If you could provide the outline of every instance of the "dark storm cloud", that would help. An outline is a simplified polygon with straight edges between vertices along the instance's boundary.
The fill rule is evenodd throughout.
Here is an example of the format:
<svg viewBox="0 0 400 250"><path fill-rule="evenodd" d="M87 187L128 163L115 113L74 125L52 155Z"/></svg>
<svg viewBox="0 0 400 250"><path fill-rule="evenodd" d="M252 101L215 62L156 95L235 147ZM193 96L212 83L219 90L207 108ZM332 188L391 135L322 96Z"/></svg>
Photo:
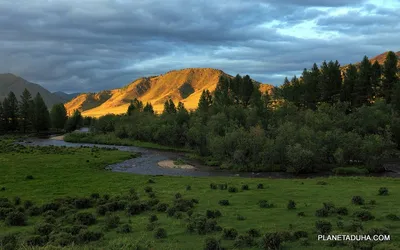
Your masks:
<svg viewBox="0 0 400 250"><path fill-rule="evenodd" d="M389 32L390 28L396 27L395 19L399 19L398 10L378 7L364 1L275 0L271 1L257 0L246 1L234 0L227 2L208 0L136 1L96 0L76 1L78 0L40 1L17 0L0 2L0 59L0 72L10 72L20 75L28 80L40 83L52 91L93 91L120 87L141 76L162 74L169 70L190 67L213 67L221 69L230 74L249 74L259 81L280 84L286 75L298 74L303 68L324 60L338 59L342 64L357 61L365 54L372 56L394 47L398 40L398 35ZM314 21L317 26L313 29L321 33L321 37L313 35L300 36L308 29L284 31L306 21ZM336 16L329 16L330 11L347 7L351 8L348 14ZM324 38L322 32L337 32L335 39ZM352 30L357 37L348 37ZM368 31L368 39L362 39Z"/></svg>

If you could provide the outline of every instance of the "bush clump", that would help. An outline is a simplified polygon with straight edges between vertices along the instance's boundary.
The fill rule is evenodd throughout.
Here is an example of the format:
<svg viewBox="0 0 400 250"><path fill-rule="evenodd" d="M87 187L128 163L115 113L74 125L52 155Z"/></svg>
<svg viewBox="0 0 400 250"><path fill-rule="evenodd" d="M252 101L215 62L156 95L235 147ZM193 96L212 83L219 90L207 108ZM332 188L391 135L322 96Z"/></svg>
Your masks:
<svg viewBox="0 0 400 250"><path fill-rule="evenodd" d="M296 208L296 204L295 201L291 200L290 199L287 205L287 207L289 210L294 209Z"/></svg>
<svg viewBox="0 0 400 250"><path fill-rule="evenodd" d="M77 236L78 241L82 243L87 243L100 240L103 236L103 233L99 232L92 231L86 230L81 230Z"/></svg>
<svg viewBox="0 0 400 250"><path fill-rule="evenodd" d="M361 210L363 211L357 211L353 213L353 217L360 219L362 221L364 221L373 220L375 217L371 214L372 213L366 210Z"/></svg>
<svg viewBox="0 0 400 250"><path fill-rule="evenodd" d="M54 226L53 224L45 223L35 224L34 230L35 234L42 236L46 236L50 235L50 233L54 230Z"/></svg>
<svg viewBox="0 0 400 250"><path fill-rule="evenodd" d="M148 187L144 187L146 188L144 189L146 193L148 193L153 192L153 191L152 187L146 186Z"/></svg>
<svg viewBox="0 0 400 250"><path fill-rule="evenodd" d="M169 205L165 203L161 203L157 205L156 210L159 212L166 212L169 206Z"/></svg>
<svg viewBox="0 0 400 250"><path fill-rule="evenodd" d="M93 193L90 195L90 199L91 198L96 200L100 198L100 194L98 193Z"/></svg>
<svg viewBox="0 0 400 250"><path fill-rule="evenodd" d="M151 223L157 221L158 219L157 215L154 215L154 214L150 216L149 219L150 224Z"/></svg>
<svg viewBox="0 0 400 250"><path fill-rule="evenodd" d="M364 205L364 199L360 196L353 196L352 199L352 204L359 205Z"/></svg>
<svg viewBox="0 0 400 250"><path fill-rule="evenodd" d="M388 219L392 221L400 221L400 217L395 214L389 214L385 217Z"/></svg>
<svg viewBox="0 0 400 250"><path fill-rule="evenodd" d="M255 229L249 229L247 232L248 235L254 238L260 237L261 235L259 230Z"/></svg>
<svg viewBox="0 0 400 250"><path fill-rule="evenodd" d="M186 186L186 191L190 191L191 190L191 186L189 185Z"/></svg>
<svg viewBox="0 0 400 250"><path fill-rule="evenodd" d="M280 249L281 243L281 239L280 234L275 232L276 233L268 233L266 234L262 237L261 246L264 249Z"/></svg>
<svg viewBox="0 0 400 250"><path fill-rule="evenodd" d="M24 178L27 180L32 180L35 178L31 175L28 175Z"/></svg>
<svg viewBox="0 0 400 250"><path fill-rule="evenodd" d="M92 206L92 201L90 199L86 198L77 198L76 200L75 198L74 205L76 209L84 209L91 208Z"/></svg>
<svg viewBox="0 0 400 250"><path fill-rule="evenodd" d="M39 235L29 235L25 241L25 244L30 247L44 246L47 242L47 238L43 236Z"/></svg>
<svg viewBox="0 0 400 250"><path fill-rule="evenodd" d="M237 215L237 220L241 221L246 220L246 217L245 217L241 215Z"/></svg>
<svg viewBox="0 0 400 250"><path fill-rule="evenodd" d="M28 209L33 206L33 202L29 200L25 200L23 205L25 209Z"/></svg>
<svg viewBox="0 0 400 250"><path fill-rule="evenodd" d="M238 191L239 190L235 187L229 187L228 192L233 193L237 193Z"/></svg>
<svg viewBox="0 0 400 250"><path fill-rule="evenodd" d="M175 199L181 199L182 197L183 196L179 193L176 193L175 195Z"/></svg>
<svg viewBox="0 0 400 250"><path fill-rule="evenodd" d="M234 243L234 247L237 248L253 247L255 244L254 238L249 235L240 235L238 236L237 236Z"/></svg>
<svg viewBox="0 0 400 250"><path fill-rule="evenodd" d="M320 221L316 221L315 225L317 230L320 234L325 234L323 235L330 233L332 229L332 224L328 221L318 220Z"/></svg>
<svg viewBox="0 0 400 250"><path fill-rule="evenodd" d="M210 184L210 188L215 190L216 189L218 188L217 185L218 184L212 183Z"/></svg>
<svg viewBox="0 0 400 250"><path fill-rule="evenodd" d="M223 250L222 246L221 245L220 241L213 237L209 237L207 238L206 239L204 245L204 250Z"/></svg>
<svg viewBox="0 0 400 250"><path fill-rule="evenodd" d="M155 233L154 236L156 239L160 239L167 238L167 233L165 229L163 228L158 228Z"/></svg>
<svg viewBox="0 0 400 250"><path fill-rule="evenodd" d="M384 187L381 187L378 191L378 195L383 196L387 196L389 193L388 188Z"/></svg>
<svg viewBox="0 0 400 250"><path fill-rule="evenodd" d="M14 205L16 206L20 205L21 202L21 198L17 196L15 197L14 198Z"/></svg>
<svg viewBox="0 0 400 250"><path fill-rule="evenodd" d="M233 240L237 237L238 233L236 229L232 228L224 228L223 231L223 238L229 240Z"/></svg>
<svg viewBox="0 0 400 250"><path fill-rule="evenodd" d="M244 190L249 190L249 186L247 184L243 184L245 185L242 185L241 189Z"/></svg>
<svg viewBox="0 0 400 250"><path fill-rule="evenodd" d="M229 200L220 200L219 203L221 206L226 206L230 205Z"/></svg>
<svg viewBox="0 0 400 250"><path fill-rule="evenodd" d="M8 226L25 226L27 223L27 219L24 213L18 212L9 212L5 219L5 224Z"/></svg>
<svg viewBox="0 0 400 250"><path fill-rule="evenodd" d="M124 224L119 228L118 228L117 232L123 234L131 233L132 231L132 227L128 224Z"/></svg>
<svg viewBox="0 0 400 250"><path fill-rule="evenodd" d="M308 237L308 233L305 231L297 231L293 233L293 235L295 239L306 238Z"/></svg>
<svg viewBox="0 0 400 250"><path fill-rule="evenodd" d="M339 215L345 216L348 215L348 209L345 207L339 207L336 209L336 213Z"/></svg>
<svg viewBox="0 0 400 250"><path fill-rule="evenodd" d="M271 202L270 204L267 200L260 200L258 203L260 208L271 208L274 206Z"/></svg>
<svg viewBox="0 0 400 250"><path fill-rule="evenodd" d="M107 214L105 218L105 229L107 230L115 228L117 228L120 222L120 217L116 215Z"/></svg>
<svg viewBox="0 0 400 250"><path fill-rule="evenodd" d="M257 185L257 189L264 189L264 185L260 183L260 184Z"/></svg>
<svg viewBox="0 0 400 250"><path fill-rule="evenodd" d="M208 233L222 230L222 228L221 227L217 225L217 223L215 219L209 219L202 215L197 214L190 217L188 221L187 228L188 232L196 232L201 235L207 234Z"/></svg>
<svg viewBox="0 0 400 250"><path fill-rule="evenodd" d="M76 241L76 237L66 232L60 232L60 233L52 235L51 235L50 239L52 243L52 245L60 246L61 247L65 247L72 244L72 243Z"/></svg>
<svg viewBox="0 0 400 250"><path fill-rule="evenodd" d="M222 216L221 212L218 210L207 210L206 213L207 218L211 219L218 218Z"/></svg>
<svg viewBox="0 0 400 250"><path fill-rule="evenodd" d="M298 212L297 216L301 217L305 217L305 213L303 212Z"/></svg>
<svg viewBox="0 0 400 250"><path fill-rule="evenodd" d="M83 212L81 213L77 213L74 218L74 221L79 224L87 226L92 225L96 223L96 217L91 213L87 212Z"/></svg>

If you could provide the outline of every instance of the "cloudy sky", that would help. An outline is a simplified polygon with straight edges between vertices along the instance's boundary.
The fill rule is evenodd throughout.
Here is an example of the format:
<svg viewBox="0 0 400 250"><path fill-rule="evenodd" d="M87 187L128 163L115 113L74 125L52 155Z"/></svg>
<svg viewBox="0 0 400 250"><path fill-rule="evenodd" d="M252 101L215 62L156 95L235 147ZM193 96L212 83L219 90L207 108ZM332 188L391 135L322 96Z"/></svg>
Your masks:
<svg viewBox="0 0 400 250"><path fill-rule="evenodd" d="M231 0L227 1L205 0L59 0L0 0L0 72L17 74L32 82L39 83L51 91L82 92L121 87L138 77L161 74L173 69L192 67L209 67L221 69L230 74L248 74L253 78L264 83L281 84L284 77L300 73L304 67L310 68L314 62L320 63L324 60L338 60L342 64L359 61L364 55L371 57L388 50L400 51L400 0Z"/></svg>

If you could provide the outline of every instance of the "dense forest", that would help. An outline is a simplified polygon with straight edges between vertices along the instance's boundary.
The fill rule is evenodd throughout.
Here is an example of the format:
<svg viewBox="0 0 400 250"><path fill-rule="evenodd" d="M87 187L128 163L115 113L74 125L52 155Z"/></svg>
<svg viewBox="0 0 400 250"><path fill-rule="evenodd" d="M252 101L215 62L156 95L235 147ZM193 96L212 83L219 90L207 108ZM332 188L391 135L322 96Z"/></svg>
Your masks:
<svg viewBox="0 0 400 250"><path fill-rule="evenodd" d="M137 99L133 100L125 115L108 115L95 119L86 118L85 123L91 123L91 134L71 134L65 138L71 141L99 142L113 144L128 140L151 142L162 145L193 150L208 164L245 171L286 171L296 173L320 171L352 172L359 173L382 171L384 162L397 157L400 141L400 85L396 54L389 52L383 65L372 63L366 56L359 64L343 67L336 61L324 62L319 66L315 63L311 69L305 69L300 77L294 76L290 81L286 78L282 86L276 88L270 93L260 93L257 83L248 76L221 77L214 92L203 91L197 110L188 111L181 102L176 104L169 100L165 101L163 114L155 114L150 103L144 104ZM42 106L39 95L33 100L23 95L19 104L11 92L0 107L0 131L10 131L31 129L38 131L54 128L72 131L83 124L83 119L78 110L69 119L62 105L55 105L49 114Z"/></svg>
<svg viewBox="0 0 400 250"><path fill-rule="evenodd" d="M205 90L200 98L197 110L187 111L182 103L175 104L170 99L165 102L164 112L159 115L154 114L151 104L144 104L136 99L130 105L126 115L107 115L92 121L92 134L70 136L70 140L76 140L97 141L114 143L121 139L154 142L159 144L195 150L208 164L248 171L285 171L299 173L334 169L338 172L349 172L381 171L385 161L397 157L397 149L400 144L400 86L396 55L389 51L384 65L372 64L365 56L360 64L343 67L337 62L323 62L319 68L315 63L311 69L305 69L300 77L294 76L290 81L286 78L283 85L274 89L272 93L260 93L256 84L249 76L221 77L214 93Z"/></svg>
<svg viewBox="0 0 400 250"><path fill-rule="evenodd" d="M75 111L73 115L69 118L63 103L53 105L50 112L39 92L33 99L30 92L26 89L25 89L20 97L19 101L13 92L10 92L6 98L0 104L0 134L15 133L33 133L48 132L49 130L60 131L65 130L69 132L74 130L83 125L84 121L79 111Z"/></svg>

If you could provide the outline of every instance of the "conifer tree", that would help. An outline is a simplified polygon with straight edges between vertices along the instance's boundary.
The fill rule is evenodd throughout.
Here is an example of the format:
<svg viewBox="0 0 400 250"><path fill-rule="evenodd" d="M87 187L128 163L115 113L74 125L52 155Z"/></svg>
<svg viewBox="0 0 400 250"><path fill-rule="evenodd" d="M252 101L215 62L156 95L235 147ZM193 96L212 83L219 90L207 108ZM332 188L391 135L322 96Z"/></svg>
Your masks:
<svg viewBox="0 0 400 250"><path fill-rule="evenodd" d="M63 103L59 103L54 105L53 106L50 113L52 125L53 128L59 129L63 129L65 126L68 119L66 109Z"/></svg>
<svg viewBox="0 0 400 250"><path fill-rule="evenodd" d="M247 75L243 77L240 88L240 98L242 103L244 107L247 107L249 104L254 88L253 82L252 81L249 75Z"/></svg>
<svg viewBox="0 0 400 250"><path fill-rule="evenodd" d="M176 112L176 108L174 102L170 99L166 101L165 101L164 105L164 109L163 114L175 114Z"/></svg>
<svg viewBox="0 0 400 250"><path fill-rule="evenodd" d="M4 117L6 121L6 130L12 132L16 131L18 127L18 102L16 97L14 93L12 91L8 94L7 98L4 99L3 103L3 107Z"/></svg>
<svg viewBox="0 0 400 250"><path fill-rule="evenodd" d="M214 96L213 103L214 103L216 107L221 108L228 106L232 104L232 101L230 95L230 91L229 87L230 85L230 81L227 77L223 76L220 76L218 83L214 92Z"/></svg>
<svg viewBox="0 0 400 250"><path fill-rule="evenodd" d="M202 94L199 100L198 109L199 111L203 113L207 113L209 110L212 104L212 97L210 92L208 91L210 90L203 90Z"/></svg>
<svg viewBox="0 0 400 250"><path fill-rule="evenodd" d="M355 84L354 87L354 95L355 93L354 105L357 107L361 106L365 104L368 104L372 98L373 92L372 84L371 80L372 72L372 66L367 56L364 56L364 57L360 65L358 75L358 79Z"/></svg>
<svg viewBox="0 0 400 250"><path fill-rule="evenodd" d="M387 53L386 59L383 66L383 70L382 89L382 93L388 104L389 103L391 102L392 92L393 86L399 81L399 77L398 74L399 70L397 66L398 60L396 54L391 51Z"/></svg>
<svg viewBox="0 0 400 250"><path fill-rule="evenodd" d="M320 75L320 71L316 63L314 63L312 68L311 71L304 70L302 75L304 86L304 100L307 108L315 109L319 100L320 92L318 88L318 86Z"/></svg>
<svg viewBox="0 0 400 250"><path fill-rule="evenodd" d="M25 88L21 96L21 99L19 103L19 116L22 129L23 132L25 133L29 128L32 124L32 121L33 107L34 109L32 97L29 91Z"/></svg>
<svg viewBox="0 0 400 250"><path fill-rule="evenodd" d="M373 98L380 97L382 96L381 92L382 86L381 78L382 74L382 68L378 61L375 61L373 65L372 64L371 80L373 92Z"/></svg>
<svg viewBox="0 0 400 250"><path fill-rule="evenodd" d="M33 125L34 129L38 132L42 131L46 131L49 129L50 125L50 117L48 109L43 99L40 94L38 92L34 99L34 114Z"/></svg>
<svg viewBox="0 0 400 250"><path fill-rule="evenodd" d="M149 113L154 114L153 105L152 107L151 103L147 102L143 109L143 111Z"/></svg>
<svg viewBox="0 0 400 250"><path fill-rule="evenodd" d="M354 95L354 86L356 82L358 79L358 71L356 66L352 64L350 64L346 70L344 74L343 86L340 99L343 102L348 102L352 105L353 105L355 96Z"/></svg>

